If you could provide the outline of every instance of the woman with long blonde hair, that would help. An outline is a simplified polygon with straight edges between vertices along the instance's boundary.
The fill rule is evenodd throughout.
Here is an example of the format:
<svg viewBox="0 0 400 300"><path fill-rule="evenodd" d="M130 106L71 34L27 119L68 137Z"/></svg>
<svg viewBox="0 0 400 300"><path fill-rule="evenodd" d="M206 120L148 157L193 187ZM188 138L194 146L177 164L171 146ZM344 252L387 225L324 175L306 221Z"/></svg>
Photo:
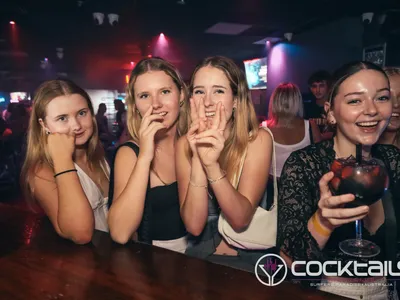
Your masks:
<svg viewBox="0 0 400 300"><path fill-rule="evenodd" d="M395 146L400 149L400 68L392 67L385 67L384 70L389 79L390 83L391 94L393 109L391 118L388 125L385 130L382 134L379 140L379 143L384 144L391 144Z"/></svg>
<svg viewBox="0 0 400 300"><path fill-rule="evenodd" d="M168 62L160 58L149 58L139 62L132 71L128 85L126 102L128 106L127 126L132 139L121 145L117 150L111 172L110 189L110 201L111 205L108 220L111 236L116 242L124 244L133 237L142 242L180 252L184 252L187 246L186 231L179 212L179 205L175 166L175 147L176 141L187 125L186 117L186 97L187 93L185 84L176 68Z"/></svg>
<svg viewBox="0 0 400 300"><path fill-rule="evenodd" d="M250 223L266 187L272 152L272 138L266 131L258 129L258 123L244 74L233 61L225 57L208 57L197 66L192 76L190 87L191 126L187 134L179 139L176 153L178 185L182 217L188 231L192 235L187 254L207 259L214 262L249 270L254 269L252 262L246 261L240 252L225 241L217 230L218 217L222 211L230 226L236 231L240 231ZM233 185L240 176L238 187ZM243 170L240 166L244 159Z"/></svg>
<svg viewBox="0 0 400 300"><path fill-rule="evenodd" d="M40 85L35 94L28 133L26 158L22 169L21 178L26 197L31 204L38 204L49 218L58 234L79 244L87 243L91 240L94 229L108 231L107 222L107 198L109 182L109 168L104 156L103 150L99 142L97 126L92 104L89 96L84 90L69 80L50 80Z"/></svg>

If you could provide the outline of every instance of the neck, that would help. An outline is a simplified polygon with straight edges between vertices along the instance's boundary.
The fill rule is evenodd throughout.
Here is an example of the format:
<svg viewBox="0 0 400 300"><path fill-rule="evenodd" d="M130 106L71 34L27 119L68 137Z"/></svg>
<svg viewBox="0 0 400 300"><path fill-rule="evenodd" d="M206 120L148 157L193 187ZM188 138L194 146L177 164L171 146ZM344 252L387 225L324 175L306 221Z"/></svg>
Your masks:
<svg viewBox="0 0 400 300"><path fill-rule="evenodd" d="M336 158L346 158L350 156L356 157L356 145L352 142L350 141L338 132L336 136L334 138L334 149L336 153ZM370 158L371 154L371 146L367 145L363 145L362 150L362 156L366 158Z"/></svg>
<svg viewBox="0 0 400 300"><path fill-rule="evenodd" d="M82 164L86 164L87 162L87 149L82 147L83 148L79 147L78 146L75 150L74 155L74 160L77 164L81 163Z"/></svg>
<svg viewBox="0 0 400 300"><path fill-rule="evenodd" d="M170 146L173 149L175 145L175 143L177 139L177 132L176 125L172 127L158 136L156 134L155 142L156 146L160 148L167 148L167 150Z"/></svg>
<svg viewBox="0 0 400 300"><path fill-rule="evenodd" d="M394 145L395 141L395 140L397 133L396 131L384 131L381 136L379 140L379 143L382 144L390 144Z"/></svg>

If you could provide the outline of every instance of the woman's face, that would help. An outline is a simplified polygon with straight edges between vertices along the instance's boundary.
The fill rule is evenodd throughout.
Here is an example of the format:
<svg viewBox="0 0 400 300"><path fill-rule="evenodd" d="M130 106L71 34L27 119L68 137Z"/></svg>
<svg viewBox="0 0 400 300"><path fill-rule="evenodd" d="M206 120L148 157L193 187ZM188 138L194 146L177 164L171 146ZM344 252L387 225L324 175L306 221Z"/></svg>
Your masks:
<svg viewBox="0 0 400 300"><path fill-rule="evenodd" d="M393 108L392 115L386 130L389 131L398 131L400 128L400 75L393 75L389 77L390 83L391 92L391 96Z"/></svg>
<svg viewBox="0 0 400 300"><path fill-rule="evenodd" d="M196 104L202 97L204 101L206 117L210 120L215 116L216 107L218 102L221 102L225 109L226 119L230 120L234 106L236 108L236 100L234 97L229 80L223 71L217 68L211 66L207 66L199 69L195 75L193 82L193 94L192 96Z"/></svg>
<svg viewBox="0 0 400 300"><path fill-rule="evenodd" d="M164 117L163 123L168 129L175 125L179 115L180 107L179 102L184 100L184 95L176 85L171 77L162 71L150 71L146 73L138 76L134 84L135 98L135 107L139 112L142 117L149 109L152 105L152 114L158 114Z"/></svg>
<svg viewBox="0 0 400 300"><path fill-rule="evenodd" d="M46 116L42 125L48 129L52 133L75 134L75 143L77 146L86 144L93 134L94 126L92 115L85 98L78 94L74 94L70 95L57 97L50 101L46 108Z"/></svg>
<svg viewBox="0 0 400 300"><path fill-rule="evenodd" d="M340 85L338 92L334 100L334 106L331 112L334 119L337 125L337 134L338 138L344 138L354 144L372 145L377 142L381 134L385 129L388 123L392 113L392 106L388 82L384 75L377 71L373 70L362 70L348 78Z"/></svg>

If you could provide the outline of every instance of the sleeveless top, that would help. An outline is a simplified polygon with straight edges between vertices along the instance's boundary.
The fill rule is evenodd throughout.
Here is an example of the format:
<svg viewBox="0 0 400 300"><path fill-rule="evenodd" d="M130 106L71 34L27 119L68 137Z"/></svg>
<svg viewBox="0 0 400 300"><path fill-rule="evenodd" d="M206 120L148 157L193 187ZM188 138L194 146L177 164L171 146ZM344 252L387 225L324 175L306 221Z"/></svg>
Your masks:
<svg viewBox="0 0 400 300"><path fill-rule="evenodd" d="M304 148L313 143L312 138L311 126L308 120L304 120L305 130L304 138L299 142L295 144L290 145L286 145L275 142L276 160L276 169L277 177L280 177L284 165L287 159L290 155L293 152L300 149ZM267 127L267 125L265 121L261 124L266 127ZM270 175L274 175L272 173L272 168L270 171Z"/></svg>
<svg viewBox="0 0 400 300"><path fill-rule="evenodd" d="M141 242L147 243L174 250L177 248L170 244L172 240L177 240L178 245L182 245L181 238L186 237L186 229L180 215L180 207L178 194L177 181L165 186L150 187L150 177L148 183L143 214L141 222L137 231L138 235L138 240ZM112 205L114 189L114 162L111 168L109 196L109 205ZM126 146L132 149L138 158L139 152L139 147L135 144L131 142L127 142L118 147L115 153L113 161L115 160L116 154L120 147ZM160 242L154 243L157 241L170 241L169 243L165 243L165 247Z"/></svg>
<svg viewBox="0 0 400 300"><path fill-rule="evenodd" d="M108 225L107 221L108 211L108 205L107 207L108 197L103 196L101 191L92 179L74 162L75 167L77 170L77 174L85 194L90 203L93 210L95 223L95 229L101 231L108 232ZM109 179L110 169L107 163L102 168L106 175L107 179Z"/></svg>

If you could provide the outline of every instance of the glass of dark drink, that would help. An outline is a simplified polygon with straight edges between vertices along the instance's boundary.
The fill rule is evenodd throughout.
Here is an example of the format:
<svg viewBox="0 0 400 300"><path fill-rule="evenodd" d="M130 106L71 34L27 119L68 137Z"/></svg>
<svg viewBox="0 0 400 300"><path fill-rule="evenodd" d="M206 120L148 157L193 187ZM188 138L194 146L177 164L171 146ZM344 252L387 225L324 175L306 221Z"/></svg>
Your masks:
<svg viewBox="0 0 400 300"><path fill-rule="evenodd" d="M345 205L345 208L354 207L365 205L370 206L382 198L388 187L389 183L388 175L385 167L383 163L376 159L372 159L368 160L360 159L351 156L347 158L336 159L331 166L331 170L334 174L334 178L330 181L330 188L334 195L352 194L355 196L355 200ZM358 257L374 257L380 253L380 248L375 244L367 240L362 240L362 221L358 219L355 223L356 227L356 238L343 241L338 245L341 251L348 255Z"/></svg>

